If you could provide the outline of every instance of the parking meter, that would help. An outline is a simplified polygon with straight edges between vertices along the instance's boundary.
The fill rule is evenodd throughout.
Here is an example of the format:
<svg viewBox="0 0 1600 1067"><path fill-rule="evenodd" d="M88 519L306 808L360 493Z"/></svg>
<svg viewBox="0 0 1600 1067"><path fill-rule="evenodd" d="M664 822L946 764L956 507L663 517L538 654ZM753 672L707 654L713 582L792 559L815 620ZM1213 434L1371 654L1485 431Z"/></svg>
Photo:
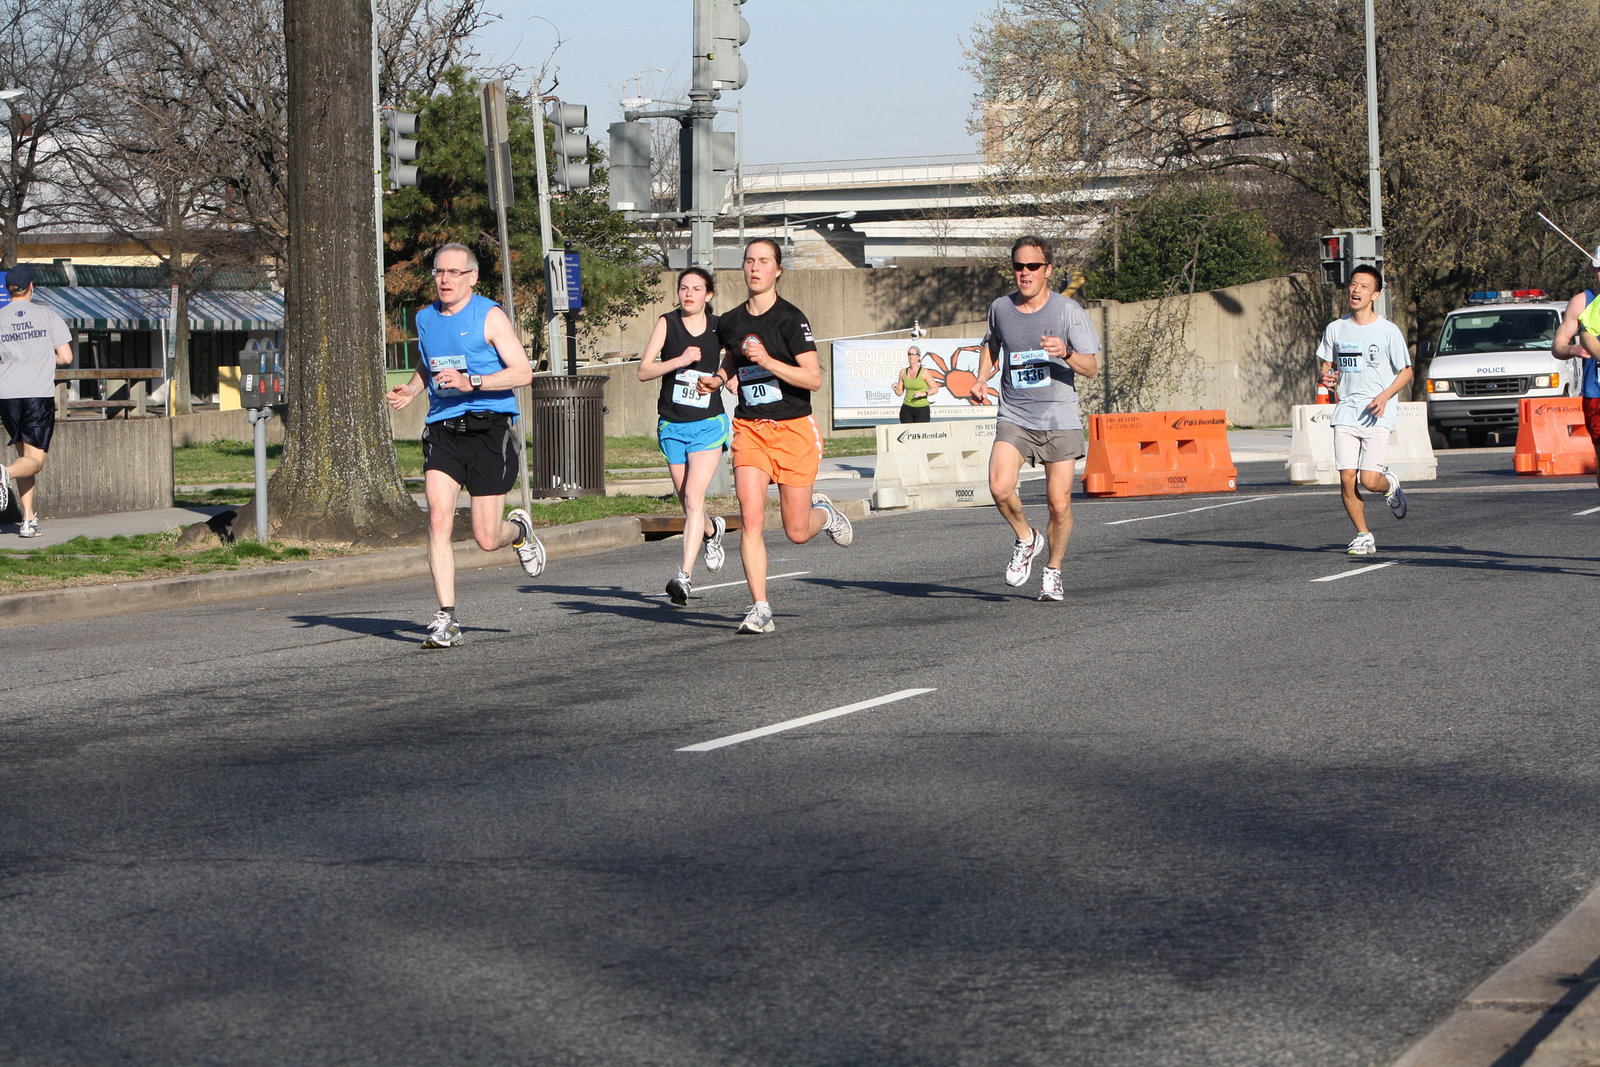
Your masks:
<svg viewBox="0 0 1600 1067"><path fill-rule="evenodd" d="M281 351L273 341L256 339L251 341L240 353L241 384L240 389L241 406L248 409L262 409L286 403Z"/></svg>

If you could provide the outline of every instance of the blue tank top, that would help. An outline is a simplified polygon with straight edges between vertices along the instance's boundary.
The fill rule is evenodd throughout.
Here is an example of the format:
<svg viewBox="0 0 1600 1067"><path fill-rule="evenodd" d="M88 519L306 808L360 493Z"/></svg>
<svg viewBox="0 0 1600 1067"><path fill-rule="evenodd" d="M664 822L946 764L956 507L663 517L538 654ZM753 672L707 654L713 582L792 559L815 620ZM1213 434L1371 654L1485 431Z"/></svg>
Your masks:
<svg viewBox="0 0 1600 1067"><path fill-rule="evenodd" d="M1580 396L1590 398L1600 398L1600 375L1597 375L1597 369L1600 365L1595 359L1585 356L1580 365ZM1594 301L1597 294L1591 290L1585 290L1586 305Z"/></svg>
<svg viewBox="0 0 1600 1067"><path fill-rule="evenodd" d="M519 409L512 390L457 390L437 387L432 373L446 369L457 369L466 374L489 375L505 368L496 350L485 338L485 321L490 310L499 306L480 294L473 294L464 308L452 315L442 315L436 302L418 312L415 318L425 377L429 388L430 404L427 423L459 417L469 411L510 413L514 418Z"/></svg>

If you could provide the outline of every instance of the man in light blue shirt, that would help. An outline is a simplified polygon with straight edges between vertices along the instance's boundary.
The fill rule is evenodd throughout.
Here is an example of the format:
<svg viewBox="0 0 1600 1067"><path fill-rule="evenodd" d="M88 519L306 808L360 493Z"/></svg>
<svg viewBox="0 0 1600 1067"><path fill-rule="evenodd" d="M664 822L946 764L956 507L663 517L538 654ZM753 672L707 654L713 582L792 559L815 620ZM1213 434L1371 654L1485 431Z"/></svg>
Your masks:
<svg viewBox="0 0 1600 1067"><path fill-rule="evenodd" d="M1407 343L1397 326L1376 312L1374 303L1382 288L1382 275L1376 267L1361 265L1354 268L1349 288L1349 314L1328 325L1317 351L1323 385L1338 391L1339 401L1332 418L1335 465L1340 474L1342 502L1357 532L1346 551L1352 556L1376 555L1376 542L1366 523L1364 505L1358 486L1374 493L1382 492L1395 518L1404 518L1409 504L1397 478L1386 467L1386 453L1398 410L1395 397L1414 379Z"/></svg>

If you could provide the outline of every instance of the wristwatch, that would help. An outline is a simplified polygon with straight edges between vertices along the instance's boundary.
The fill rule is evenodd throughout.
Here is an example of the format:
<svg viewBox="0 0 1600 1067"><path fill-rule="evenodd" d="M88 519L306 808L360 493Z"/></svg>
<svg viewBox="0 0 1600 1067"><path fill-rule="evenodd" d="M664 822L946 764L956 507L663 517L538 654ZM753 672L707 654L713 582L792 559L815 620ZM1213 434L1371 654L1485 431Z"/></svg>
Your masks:
<svg viewBox="0 0 1600 1067"><path fill-rule="evenodd" d="M475 391L481 389L483 381L483 376L474 374L468 376L468 381L471 388Z"/></svg>

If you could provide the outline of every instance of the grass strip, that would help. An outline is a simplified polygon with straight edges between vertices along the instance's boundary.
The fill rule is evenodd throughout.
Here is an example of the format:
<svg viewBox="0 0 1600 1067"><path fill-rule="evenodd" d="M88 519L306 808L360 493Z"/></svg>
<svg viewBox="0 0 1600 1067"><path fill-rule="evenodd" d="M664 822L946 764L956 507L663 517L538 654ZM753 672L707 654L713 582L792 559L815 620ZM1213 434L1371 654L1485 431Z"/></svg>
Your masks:
<svg viewBox="0 0 1600 1067"><path fill-rule="evenodd" d="M80 536L59 545L27 550L0 550L0 591L10 592L163 577L243 568L313 558L311 549L272 542L264 545L253 541L182 551L176 547L179 530L162 533L107 537ZM339 554L335 549L320 554Z"/></svg>

